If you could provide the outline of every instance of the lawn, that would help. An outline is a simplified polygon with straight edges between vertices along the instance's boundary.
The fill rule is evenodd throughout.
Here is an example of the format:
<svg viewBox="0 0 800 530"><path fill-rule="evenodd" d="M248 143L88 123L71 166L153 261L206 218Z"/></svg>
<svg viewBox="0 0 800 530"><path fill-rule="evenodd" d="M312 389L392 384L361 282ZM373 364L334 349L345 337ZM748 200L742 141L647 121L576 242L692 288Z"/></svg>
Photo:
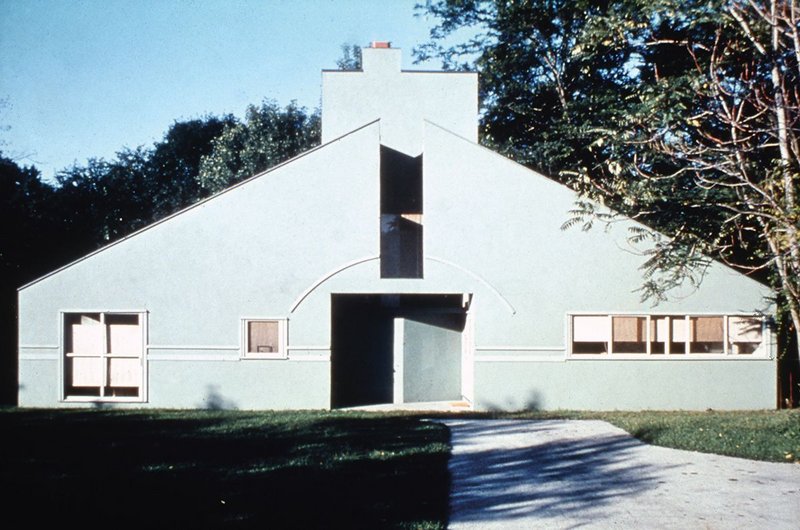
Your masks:
<svg viewBox="0 0 800 530"><path fill-rule="evenodd" d="M800 409L795 410L740 412L715 411L699 412L643 412L639 413L625 412L603 413L597 417L622 428L641 440L655 445L767 461L800 463Z"/></svg>
<svg viewBox="0 0 800 530"><path fill-rule="evenodd" d="M304 412L296 413L193 411L32 411L0 410L0 427L3 432L0 461L0 483L12 489L1 496L4 528L40 528L50 524L114 530L121 528L443 528L446 520L449 482L446 465L449 451L447 428L416 417Z"/></svg>
<svg viewBox="0 0 800 530"><path fill-rule="evenodd" d="M340 412L298 412L47 410L0 409L0 479L11 490L0 497L5 529L71 523L82 528L405 528L443 528L447 525L449 433L445 427L418 414L391 414ZM647 443L770 461L800 462L800 410L743 412L563 412L471 413L460 415L469 417L601 419L616 424Z"/></svg>
<svg viewBox="0 0 800 530"><path fill-rule="evenodd" d="M620 427L642 441L660 446L774 462L800 462L800 409L773 411L662 411L610 412L540 411L509 413L478 413L475 417L487 417L529 419L600 419Z"/></svg>

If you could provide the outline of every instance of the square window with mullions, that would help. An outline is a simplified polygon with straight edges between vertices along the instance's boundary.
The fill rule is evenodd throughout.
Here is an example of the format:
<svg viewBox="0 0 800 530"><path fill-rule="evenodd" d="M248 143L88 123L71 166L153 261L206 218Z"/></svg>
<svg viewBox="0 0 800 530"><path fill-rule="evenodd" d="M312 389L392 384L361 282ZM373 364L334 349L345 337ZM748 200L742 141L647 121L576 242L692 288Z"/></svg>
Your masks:
<svg viewBox="0 0 800 530"><path fill-rule="evenodd" d="M144 369L144 313L112 313L88 312L84 313L63 313L63 374L65 399L110 401L131 400L140 401L142 396Z"/></svg>

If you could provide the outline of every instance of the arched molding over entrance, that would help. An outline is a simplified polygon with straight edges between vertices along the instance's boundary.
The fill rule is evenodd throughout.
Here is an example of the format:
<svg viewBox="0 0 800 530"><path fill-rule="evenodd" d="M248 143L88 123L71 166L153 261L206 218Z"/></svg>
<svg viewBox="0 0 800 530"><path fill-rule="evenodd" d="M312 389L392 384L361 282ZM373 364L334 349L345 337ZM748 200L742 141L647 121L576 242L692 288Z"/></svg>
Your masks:
<svg viewBox="0 0 800 530"><path fill-rule="evenodd" d="M293 313L306 298L321 285L330 279L344 271L370 261L376 261L380 259L380 256L369 256L348 262L325 274L314 282L305 290L301 294L294 302L291 307L289 313Z"/></svg>
<svg viewBox="0 0 800 530"><path fill-rule="evenodd" d="M345 271L369 262L379 260L381 256L368 256L347 262L321 276L302 292L293 303L290 309L289 314L294 313L303 302L307 298L324 283ZM478 274L469 269L443 259L431 256L426 256L425 260L441 264L445 266L455 269L475 279L483 285L497 297L513 316L516 314L516 310L512 304L505 298L495 286Z"/></svg>
<svg viewBox="0 0 800 530"><path fill-rule="evenodd" d="M471 270L454 263L436 257L428 256L425 260L439 263L456 269L472 277L477 280L485 286L502 301L503 305L505 305L512 315L516 315L516 310L512 304L500 293L500 291L484 278Z"/></svg>

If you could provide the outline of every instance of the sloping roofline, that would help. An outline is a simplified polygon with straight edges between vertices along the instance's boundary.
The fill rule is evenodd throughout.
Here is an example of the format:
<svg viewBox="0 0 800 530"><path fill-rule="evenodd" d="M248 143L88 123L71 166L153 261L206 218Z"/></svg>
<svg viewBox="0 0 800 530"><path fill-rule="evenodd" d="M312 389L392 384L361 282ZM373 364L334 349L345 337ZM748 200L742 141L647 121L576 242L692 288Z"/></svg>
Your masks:
<svg viewBox="0 0 800 530"><path fill-rule="evenodd" d="M547 182L556 187L562 188L572 194L576 199L580 197L580 194L565 184L549 176L528 167L488 147L464 137L428 119L424 119L425 123L442 131L451 136L478 148L487 153L502 160L516 165L524 169L535 176ZM586 199L616 216L620 216L626 221L641 226L667 239L672 239L668 235L617 210L607 205L603 204L591 199ZM774 294L774 290L770 285L763 283L746 273L739 270L721 260L702 254L712 263L721 266L769 291ZM705 276L706 272L703 271L702 275Z"/></svg>
<svg viewBox="0 0 800 530"><path fill-rule="evenodd" d="M99 248L81 257L35 279L17 288L17 293L54 275L96 255L110 248L137 236L142 233L215 199L232 190L245 185L254 180L262 177L293 162L335 143L380 121L378 118L327 142L319 145L301 153L287 160L228 187L206 198L196 202L176 212L149 224L125 236Z"/></svg>
<svg viewBox="0 0 800 530"><path fill-rule="evenodd" d="M429 74L478 74L477 70L435 70L401 69L399 73ZM321 71L324 73L364 73L363 67L358 69L322 69Z"/></svg>

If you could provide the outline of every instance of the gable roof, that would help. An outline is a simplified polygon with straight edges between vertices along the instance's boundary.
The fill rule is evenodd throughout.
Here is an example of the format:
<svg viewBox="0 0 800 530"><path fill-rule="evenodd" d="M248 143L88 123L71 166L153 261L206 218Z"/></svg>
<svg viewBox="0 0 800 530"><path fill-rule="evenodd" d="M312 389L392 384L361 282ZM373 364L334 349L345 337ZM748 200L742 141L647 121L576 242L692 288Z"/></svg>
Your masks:
<svg viewBox="0 0 800 530"><path fill-rule="evenodd" d="M536 198L542 197L542 202L538 205L539 209L551 210L559 203L568 203L574 208L577 201L584 200L592 203L600 210L616 216L623 227L637 226L650 231L665 239L671 239L667 235L606 205L587 199L582 198L580 194L563 183L525 166L489 148L461 136L436 123L426 120L426 125L436 132L434 135L426 131L426 142L430 142L436 134L440 134L456 142L439 145L454 146L458 143L464 146L464 153L474 152L481 153L478 158L485 158L492 167L493 178L508 179L516 178L519 185L529 189L533 187L538 188ZM701 282L714 268L726 270L759 290L773 291L769 286L719 260L706 256L710 263L703 272ZM642 256L646 248L631 245L630 249L620 248L625 252L635 252ZM564 222L568 220L566 216L570 209L563 211L565 217L557 221L562 232L570 232L569 228L564 229ZM454 152L449 155L451 160L461 160L461 156ZM432 153L439 152L427 144L425 149ZM511 194L508 202L513 202L519 195ZM531 202L530 207L535 209L538 202ZM625 239L629 241L630 233L626 230ZM469 172L473 170L473 166L469 166L465 171Z"/></svg>
<svg viewBox="0 0 800 530"><path fill-rule="evenodd" d="M310 149L292 158L267 169L228 187L204 199L198 201L178 211L145 226L125 236L111 242L85 255L62 266L35 279L17 288L18 292L23 290L95 256L120 244L128 241L158 226L168 222L206 204L215 200L234 190L245 186L301 159L322 150L347 138L379 122L381 120L374 120L358 127L338 137Z"/></svg>

